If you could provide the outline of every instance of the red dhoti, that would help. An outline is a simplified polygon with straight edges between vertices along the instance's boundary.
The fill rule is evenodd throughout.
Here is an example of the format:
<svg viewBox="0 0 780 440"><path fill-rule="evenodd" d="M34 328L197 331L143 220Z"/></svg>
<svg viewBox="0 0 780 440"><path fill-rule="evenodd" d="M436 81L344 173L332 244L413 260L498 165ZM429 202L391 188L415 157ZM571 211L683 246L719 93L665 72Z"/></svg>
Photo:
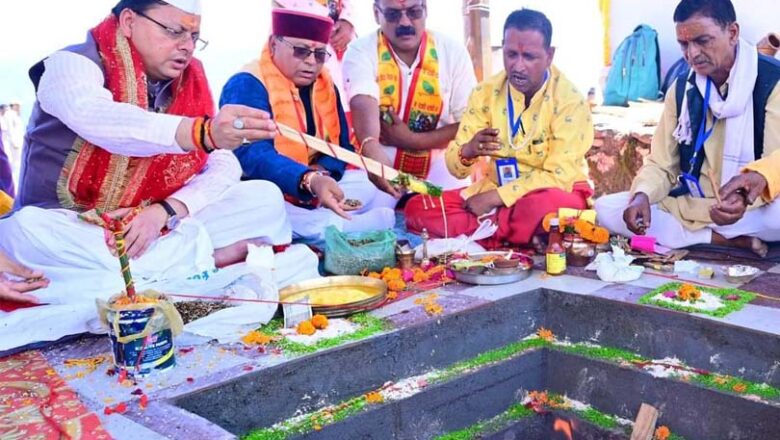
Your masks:
<svg viewBox="0 0 780 440"><path fill-rule="evenodd" d="M545 188L530 192L520 199L511 208L500 207L494 215L482 217L492 219L498 226L498 231L491 237L480 241L481 245L489 249L493 249L511 245L528 245L539 227L545 215L551 212L557 212L559 208L588 209L587 201L594 192L586 182L577 182L571 193L557 188ZM462 234L470 235L480 226L477 216L465 209L465 200L460 196L461 189L444 192L441 198L417 195L409 200L404 210L407 229L419 235L424 227L433 238L455 237ZM442 213L442 202L444 209Z"/></svg>

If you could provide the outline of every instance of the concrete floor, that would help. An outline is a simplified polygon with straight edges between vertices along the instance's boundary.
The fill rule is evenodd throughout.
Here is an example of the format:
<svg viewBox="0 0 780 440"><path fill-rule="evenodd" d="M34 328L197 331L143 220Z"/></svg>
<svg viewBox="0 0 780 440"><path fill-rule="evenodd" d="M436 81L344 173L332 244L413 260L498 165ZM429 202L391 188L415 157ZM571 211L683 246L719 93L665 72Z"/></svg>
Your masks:
<svg viewBox="0 0 780 440"><path fill-rule="evenodd" d="M106 375L107 364L100 366L95 372L74 378L75 369L64 365L66 359L89 357L109 352L108 340L104 337L87 337L55 345L41 351L51 365L78 393L83 402L100 417L105 427L113 437L118 439L199 438L231 438L225 431L205 420L169 404L170 400L273 366L288 362L293 359L278 351L270 350L263 353L240 346L217 346L185 335L177 341L178 347L193 347L193 351L177 354L177 367L170 371L146 378L139 386L149 397L151 404L144 410L137 409L137 397L130 393L135 389L119 385L115 377ZM580 295L594 296L634 304L642 294L673 280L652 275L652 270L636 281L625 284L611 284L595 279L595 275L572 267L569 274L552 278L537 269L529 279L511 285L495 286L472 286L456 284L437 289L445 316L509 297L525 294L541 288ZM741 310L721 319L700 315L706 319L712 319L738 326L780 336L780 301L758 299ZM387 305L370 313L390 322L397 330L436 318L427 316L422 307L414 302L422 293ZM723 278L716 264L716 277L706 283L731 287L738 287L765 295L780 297L780 265L771 267L746 285L740 286L728 284ZM127 401L131 410L123 415L103 415L103 409L108 405L113 405Z"/></svg>

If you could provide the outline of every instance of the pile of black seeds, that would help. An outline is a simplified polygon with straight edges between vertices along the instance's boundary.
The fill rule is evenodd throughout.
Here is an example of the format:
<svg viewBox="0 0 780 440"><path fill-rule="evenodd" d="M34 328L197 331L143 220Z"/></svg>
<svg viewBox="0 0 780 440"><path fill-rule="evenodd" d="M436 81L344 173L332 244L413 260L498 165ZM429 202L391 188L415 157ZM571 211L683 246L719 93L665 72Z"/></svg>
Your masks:
<svg viewBox="0 0 780 440"><path fill-rule="evenodd" d="M232 306L224 302L218 301L198 301L178 302L174 304L180 314L185 325L191 322L209 315L218 311Z"/></svg>

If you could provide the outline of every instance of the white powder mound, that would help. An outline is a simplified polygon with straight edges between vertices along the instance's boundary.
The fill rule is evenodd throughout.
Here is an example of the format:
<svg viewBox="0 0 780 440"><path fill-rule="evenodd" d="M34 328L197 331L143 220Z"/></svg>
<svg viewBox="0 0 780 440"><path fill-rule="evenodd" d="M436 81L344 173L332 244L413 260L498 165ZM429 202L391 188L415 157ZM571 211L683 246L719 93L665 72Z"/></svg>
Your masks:
<svg viewBox="0 0 780 440"><path fill-rule="evenodd" d="M723 300L718 296L703 291L700 299L693 303L686 301L681 301L674 299L665 297L661 292L652 298L664 303L689 307L703 311L714 311L724 306Z"/></svg>
<svg viewBox="0 0 780 440"><path fill-rule="evenodd" d="M380 392L386 401L393 401L407 398L420 392L428 386L428 382L427 375L422 375L404 379L394 384L388 386Z"/></svg>
<svg viewBox="0 0 780 440"><path fill-rule="evenodd" d="M591 406L580 401L574 400L564 396L564 400L571 408L572 409L576 411L585 411L592 407Z"/></svg>
<svg viewBox="0 0 780 440"><path fill-rule="evenodd" d="M680 367L687 368L682 361L675 357L668 357L663 359L651 361L651 364L645 367L644 370L654 377L662 378L666 378L674 376L677 377L685 377L694 375L693 371L688 371L684 369L678 369L673 367Z"/></svg>
<svg viewBox="0 0 780 440"><path fill-rule="evenodd" d="M293 342L309 345L313 345L323 339L335 338L344 335L353 333L358 329L358 325L344 319L330 319L328 327L323 330L318 330L312 335L298 335L295 328L289 329L281 329L280 332L284 337Z"/></svg>

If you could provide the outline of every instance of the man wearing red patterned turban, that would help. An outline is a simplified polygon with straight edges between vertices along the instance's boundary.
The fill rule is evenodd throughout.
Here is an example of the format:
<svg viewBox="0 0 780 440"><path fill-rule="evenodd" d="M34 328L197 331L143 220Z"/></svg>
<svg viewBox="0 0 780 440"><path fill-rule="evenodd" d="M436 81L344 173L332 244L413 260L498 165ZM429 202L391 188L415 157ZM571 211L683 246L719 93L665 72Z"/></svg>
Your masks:
<svg viewBox="0 0 780 440"><path fill-rule="evenodd" d="M324 64L332 55L326 48L332 32L333 22L330 18L294 10L274 9L273 14L272 33L259 59L249 63L242 72L233 76L223 88L220 105L241 104L270 112L276 122L353 151L349 138L349 130L337 88ZM295 237L318 240L328 225L349 232L392 228L396 217L392 209L380 208L360 213L347 213L357 207L349 201L339 183L345 172L345 162L318 153L300 142L278 136L272 140L261 140L239 148L235 152L242 166L245 179L261 179L277 183L287 199L287 210ZM361 203L369 203L377 191L366 179L363 184L371 191L361 190Z"/></svg>

